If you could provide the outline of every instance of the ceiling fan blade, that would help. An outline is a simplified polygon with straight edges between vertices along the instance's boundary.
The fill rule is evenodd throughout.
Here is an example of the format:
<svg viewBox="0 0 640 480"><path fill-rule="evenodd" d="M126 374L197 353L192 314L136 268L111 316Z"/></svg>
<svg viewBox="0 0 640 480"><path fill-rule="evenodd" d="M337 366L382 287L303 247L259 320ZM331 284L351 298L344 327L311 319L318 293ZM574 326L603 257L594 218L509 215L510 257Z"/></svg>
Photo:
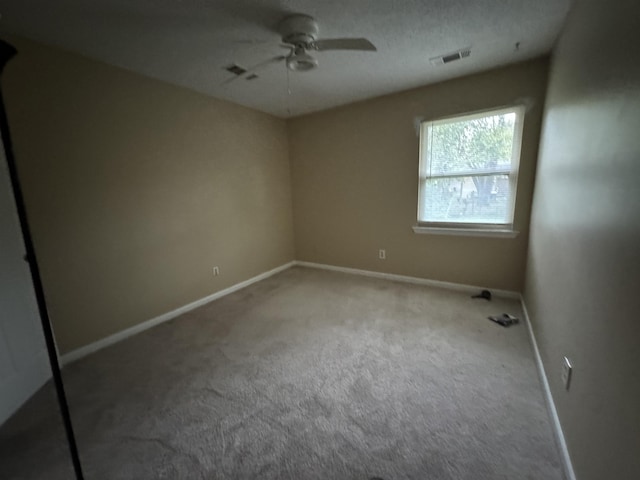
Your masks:
<svg viewBox="0 0 640 480"><path fill-rule="evenodd" d="M347 50L370 51L377 51L376 47L368 40L364 38L337 38L335 39L326 39L313 42L312 47L316 50L320 51L333 50Z"/></svg>
<svg viewBox="0 0 640 480"><path fill-rule="evenodd" d="M287 56L280 55L268 59L252 66L242 73L222 82L221 85L225 85L233 82L239 79L248 77L253 74L260 69L269 65L284 60Z"/></svg>

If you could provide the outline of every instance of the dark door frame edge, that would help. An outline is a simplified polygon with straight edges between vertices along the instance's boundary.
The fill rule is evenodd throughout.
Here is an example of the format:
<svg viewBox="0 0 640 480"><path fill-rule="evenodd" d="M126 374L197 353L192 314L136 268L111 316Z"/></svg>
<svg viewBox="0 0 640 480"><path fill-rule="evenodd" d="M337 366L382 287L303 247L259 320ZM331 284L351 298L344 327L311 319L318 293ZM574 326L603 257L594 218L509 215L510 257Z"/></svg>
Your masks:
<svg viewBox="0 0 640 480"><path fill-rule="evenodd" d="M13 152L8 121L4 105L4 99L0 85L0 130L18 215L26 252L25 260L28 262L45 339L54 382L72 461L77 480L84 480L78 451L60 369L54 337L47 309L44 291L30 230L23 196ZM17 51L14 47L0 39L0 79L6 63L15 56Z"/></svg>

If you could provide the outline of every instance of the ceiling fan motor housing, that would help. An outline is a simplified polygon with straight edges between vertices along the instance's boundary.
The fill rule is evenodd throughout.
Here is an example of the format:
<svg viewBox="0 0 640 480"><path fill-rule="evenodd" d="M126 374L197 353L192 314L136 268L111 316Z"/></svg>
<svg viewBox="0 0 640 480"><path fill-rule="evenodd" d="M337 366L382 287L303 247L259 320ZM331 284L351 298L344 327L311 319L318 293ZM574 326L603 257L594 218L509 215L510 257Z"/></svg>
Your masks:
<svg viewBox="0 0 640 480"><path fill-rule="evenodd" d="M286 62L288 68L293 71L302 72L311 70L317 67L318 63L316 59L305 53L296 54L298 53L288 56Z"/></svg>
<svg viewBox="0 0 640 480"><path fill-rule="evenodd" d="M285 17L279 25L278 29L282 36L283 42L297 46L303 46L307 48L317 39L319 31L317 23L313 17L307 15L297 14Z"/></svg>

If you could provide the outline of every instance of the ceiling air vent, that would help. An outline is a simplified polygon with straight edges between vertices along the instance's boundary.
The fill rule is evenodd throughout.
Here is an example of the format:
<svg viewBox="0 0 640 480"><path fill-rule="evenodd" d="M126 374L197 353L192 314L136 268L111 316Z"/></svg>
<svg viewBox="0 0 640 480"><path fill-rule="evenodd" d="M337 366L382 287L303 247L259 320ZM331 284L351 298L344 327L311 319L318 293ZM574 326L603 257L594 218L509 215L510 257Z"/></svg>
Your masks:
<svg viewBox="0 0 640 480"><path fill-rule="evenodd" d="M247 70L235 64L233 64L225 68L226 70L236 75L240 75L244 74Z"/></svg>
<svg viewBox="0 0 640 480"><path fill-rule="evenodd" d="M435 65L441 65L449 63L464 58L469 57L471 49L469 48L465 48L455 52L436 57L431 58L430 62Z"/></svg>

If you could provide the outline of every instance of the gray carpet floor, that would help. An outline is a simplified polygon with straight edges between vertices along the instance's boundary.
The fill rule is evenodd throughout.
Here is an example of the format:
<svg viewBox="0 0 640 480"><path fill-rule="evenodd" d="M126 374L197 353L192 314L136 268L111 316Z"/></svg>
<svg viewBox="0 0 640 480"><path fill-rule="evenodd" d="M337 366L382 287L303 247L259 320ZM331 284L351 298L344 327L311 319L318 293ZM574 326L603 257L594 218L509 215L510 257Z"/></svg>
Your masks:
<svg viewBox="0 0 640 480"><path fill-rule="evenodd" d="M561 480L561 465L524 323L505 329L485 319L490 314L507 312L522 317L519 301L502 299L472 300L466 293L325 271L295 267L82 359L65 368L64 376L87 480L150 479L385 479ZM71 472L55 411L50 407L51 385L34 396L0 431L0 479L69 479Z"/></svg>

